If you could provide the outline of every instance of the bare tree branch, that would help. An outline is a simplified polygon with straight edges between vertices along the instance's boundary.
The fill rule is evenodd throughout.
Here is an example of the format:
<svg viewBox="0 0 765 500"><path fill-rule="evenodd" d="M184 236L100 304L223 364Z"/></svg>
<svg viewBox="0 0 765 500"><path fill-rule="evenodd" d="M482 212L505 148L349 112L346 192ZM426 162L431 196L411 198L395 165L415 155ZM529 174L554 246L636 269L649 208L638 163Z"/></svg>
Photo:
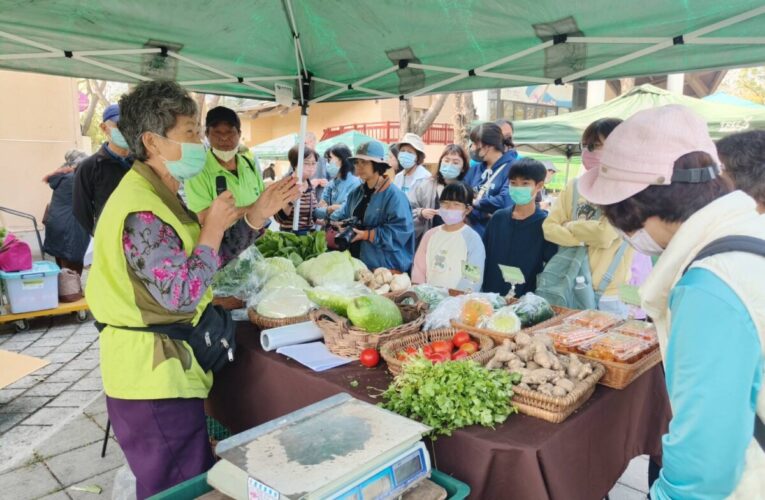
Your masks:
<svg viewBox="0 0 765 500"><path fill-rule="evenodd" d="M469 141L470 125L476 118L476 110L473 101L473 96L472 92L455 93L455 103L456 111L453 118L454 134L454 142L466 148Z"/></svg>
<svg viewBox="0 0 765 500"><path fill-rule="evenodd" d="M431 104L429 108L422 116L412 128L414 133L422 137L435 121L442 110L446 101L450 94L440 94Z"/></svg>

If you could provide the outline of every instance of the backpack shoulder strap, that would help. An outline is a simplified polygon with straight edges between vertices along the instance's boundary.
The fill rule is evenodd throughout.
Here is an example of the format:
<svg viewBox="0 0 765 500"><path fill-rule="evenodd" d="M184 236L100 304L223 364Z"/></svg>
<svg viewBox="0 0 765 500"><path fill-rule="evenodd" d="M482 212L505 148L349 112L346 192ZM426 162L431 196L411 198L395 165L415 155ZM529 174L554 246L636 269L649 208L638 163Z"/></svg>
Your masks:
<svg viewBox="0 0 765 500"><path fill-rule="evenodd" d="M687 272L691 265L698 261L721 253L736 252L742 252L749 253L765 257L765 240L748 236L735 235L723 237L713 241L703 248L684 269L683 274Z"/></svg>
<svg viewBox="0 0 765 500"><path fill-rule="evenodd" d="M748 236L734 235L720 238L711 242L702 249L692 260L686 267L683 272L684 275L693 263L711 256L723 253L734 252L744 252L765 257L765 240ZM755 413L754 433L754 437L764 452L765 450L765 422Z"/></svg>
<svg viewBox="0 0 765 500"><path fill-rule="evenodd" d="M573 187L572 196L571 221L576 220L577 212L577 208L579 197L578 179L573 180L572 189Z"/></svg>
<svg viewBox="0 0 765 500"><path fill-rule="evenodd" d="M602 295L613 280L617 268L621 262L629 244L625 241L623 241L616 253L606 272L603 276L596 292L598 298Z"/></svg>

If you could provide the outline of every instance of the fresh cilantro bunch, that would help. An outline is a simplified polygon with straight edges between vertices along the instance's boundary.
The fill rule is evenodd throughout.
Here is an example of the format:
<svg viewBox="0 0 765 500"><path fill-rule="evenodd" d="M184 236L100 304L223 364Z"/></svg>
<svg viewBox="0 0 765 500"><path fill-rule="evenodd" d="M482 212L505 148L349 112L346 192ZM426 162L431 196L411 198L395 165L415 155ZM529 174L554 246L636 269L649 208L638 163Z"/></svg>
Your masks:
<svg viewBox="0 0 765 500"><path fill-rule="evenodd" d="M477 424L487 427L492 427L505 421L508 416L517 412L517 408L511 405L510 400L513 395L512 385L518 383L520 376L503 370L489 370L471 361L453 361L434 364L423 358L417 358L409 361L403 365L403 371L394 380L383 394L385 401L382 406L387 409L419 421L433 428L432 436L451 435L453 430L463 427Z"/></svg>

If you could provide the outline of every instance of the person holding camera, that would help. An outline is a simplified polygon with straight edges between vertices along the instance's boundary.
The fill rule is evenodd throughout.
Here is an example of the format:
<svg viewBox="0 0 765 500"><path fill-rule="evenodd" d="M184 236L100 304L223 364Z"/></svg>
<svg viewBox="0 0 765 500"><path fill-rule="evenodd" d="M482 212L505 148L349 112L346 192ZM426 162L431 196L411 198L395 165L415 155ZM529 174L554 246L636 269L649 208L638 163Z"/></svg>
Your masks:
<svg viewBox="0 0 765 500"><path fill-rule="evenodd" d="M341 208L332 213L331 220L343 228L336 239L349 239L351 255L363 261L370 269L382 267L408 273L412 265L415 246L414 229L410 204L405 194L395 186L385 174L390 167L386 159L385 147L379 141L370 141L359 146L355 155L350 158L354 163L356 175L362 181L361 185L351 192Z"/></svg>

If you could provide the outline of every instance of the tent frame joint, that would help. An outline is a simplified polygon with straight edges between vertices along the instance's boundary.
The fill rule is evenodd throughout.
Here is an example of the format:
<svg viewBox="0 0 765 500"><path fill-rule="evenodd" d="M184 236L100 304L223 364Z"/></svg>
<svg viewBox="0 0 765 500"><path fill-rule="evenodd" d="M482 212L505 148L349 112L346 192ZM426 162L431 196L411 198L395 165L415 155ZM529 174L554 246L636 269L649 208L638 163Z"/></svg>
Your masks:
<svg viewBox="0 0 765 500"><path fill-rule="evenodd" d="M558 34L553 36L553 45L557 45L562 44L567 42L568 38L568 34Z"/></svg>
<svg viewBox="0 0 765 500"><path fill-rule="evenodd" d="M685 44L684 35L679 35L675 37L673 37L673 45L683 45Z"/></svg>
<svg viewBox="0 0 765 500"><path fill-rule="evenodd" d="M65 57L70 59L73 58L73 51L69 50L65 50L64 53L64 55Z"/></svg>

